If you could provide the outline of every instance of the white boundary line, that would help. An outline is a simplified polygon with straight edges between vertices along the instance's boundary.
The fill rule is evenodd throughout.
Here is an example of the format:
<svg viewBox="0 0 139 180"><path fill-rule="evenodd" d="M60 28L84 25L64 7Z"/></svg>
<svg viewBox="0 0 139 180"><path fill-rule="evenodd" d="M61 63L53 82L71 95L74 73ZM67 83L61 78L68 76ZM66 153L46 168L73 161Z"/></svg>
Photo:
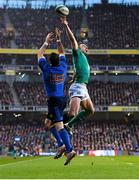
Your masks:
<svg viewBox="0 0 139 180"><path fill-rule="evenodd" d="M0 167L3 167L9 165L18 164L24 162L28 161L26 162L31 161L38 160L46 158L47 157L41 157L39 158L26 160L22 160L17 162L13 162L5 164L1 164ZM0 180L1 180L1 179L0 178Z"/></svg>

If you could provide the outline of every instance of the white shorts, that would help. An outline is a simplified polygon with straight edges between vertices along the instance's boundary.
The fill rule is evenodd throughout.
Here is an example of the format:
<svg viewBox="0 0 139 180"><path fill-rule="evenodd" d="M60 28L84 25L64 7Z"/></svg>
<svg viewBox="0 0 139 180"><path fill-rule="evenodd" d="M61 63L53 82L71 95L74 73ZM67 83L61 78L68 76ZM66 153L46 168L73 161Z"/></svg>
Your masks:
<svg viewBox="0 0 139 180"><path fill-rule="evenodd" d="M69 95L70 99L74 97L78 97L82 100L81 101L85 100L89 98L89 96L87 88L85 84L78 83L74 83L70 86L69 91Z"/></svg>

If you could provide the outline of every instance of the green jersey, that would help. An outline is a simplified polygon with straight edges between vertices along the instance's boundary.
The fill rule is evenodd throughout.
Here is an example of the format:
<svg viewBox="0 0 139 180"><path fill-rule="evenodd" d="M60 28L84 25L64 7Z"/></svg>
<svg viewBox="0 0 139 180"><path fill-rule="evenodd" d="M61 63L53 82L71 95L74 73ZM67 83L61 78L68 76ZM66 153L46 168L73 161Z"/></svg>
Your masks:
<svg viewBox="0 0 139 180"><path fill-rule="evenodd" d="M87 84L89 80L90 76L90 66L89 66L87 58L84 53L83 54L79 48L77 50L73 50L72 53L72 57L74 69L74 82L79 83L85 83Z"/></svg>

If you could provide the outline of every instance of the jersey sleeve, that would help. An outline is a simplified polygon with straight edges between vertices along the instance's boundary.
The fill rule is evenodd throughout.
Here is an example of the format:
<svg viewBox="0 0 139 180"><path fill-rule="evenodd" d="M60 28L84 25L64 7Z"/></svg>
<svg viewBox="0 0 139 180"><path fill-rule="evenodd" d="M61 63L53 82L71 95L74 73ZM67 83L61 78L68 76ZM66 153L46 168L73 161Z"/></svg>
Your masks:
<svg viewBox="0 0 139 180"><path fill-rule="evenodd" d="M59 60L62 62L66 62L66 58L64 54L60 54L59 56Z"/></svg>
<svg viewBox="0 0 139 180"><path fill-rule="evenodd" d="M74 57L77 57L80 53L81 52L79 48L75 50L73 49L72 48L72 53Z"/></svg>
<svg viewBox="0 0 139 180"><path fill-rule="evenodd" d="M64 65L65 67L66 65L66 58L64 54L60 54L59 56L60 64Z"/></svg>
<svg viewBox="0 0 139 180"><path fill-rule="evenodd" d="M43 68L49 65L45 57L41 58L38 60L38 62L39 66L42 71L45 69Z"/></svg>

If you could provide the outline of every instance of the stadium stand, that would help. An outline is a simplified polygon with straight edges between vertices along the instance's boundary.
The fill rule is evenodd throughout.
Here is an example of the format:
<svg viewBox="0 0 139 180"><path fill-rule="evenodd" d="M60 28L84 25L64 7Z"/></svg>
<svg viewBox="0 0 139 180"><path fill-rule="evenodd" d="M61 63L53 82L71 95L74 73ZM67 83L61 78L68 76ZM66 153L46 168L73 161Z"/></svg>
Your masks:
<svg viewBox="0 0 139 180"><path fill-rule="evenodd" d="M34 69L30 66L37 67L37 59L36 54L28 54L18 53L12 54L8 53L0 53L0 66L1 70L0 81L0 107L2 112L4 105L7 115L0 115L0 145L4 151L8 151L13 144L16 137L20 139L16 144L19 154L23 154L38 155L38 151L45 151L50 152L55 150L56 145L54 139L51 137L49 131L45 132L44 125L39 116L36 121L28 115L30 110L36 115L36 109L27 110L23 107L30 106L41 107L40 111L43 115L44 110L47 106L42 80L37 74L39 68ZM78 39L84 39L80 34L82 25L87 29L87 40L90 49L130 49L138 49L139 45L139 22L139 6L133 5L111 4L96 4L92 7L90 7L84 12L82 7L77 7L71 6L69 19L70 25ZM105 54L89 54L89 62L92 70L91 80L88 86L89 93L95 106L98 107L107 107L112 106L129 107L128 113L134 106L138 114L139 95L139 83L137 75L139 63L139 55L133 53L129 54L110 54L106 52ZM38 49L44 40L47 33L57 25L63 31L54 12L54 6L46 9L18 8L0 8L0 48L19 48L24 49L29 48L34 49ZM121 111L122 121L118 115L110 119L108 114L103 116L107 116L109 120L107 121L101 117L98 122L94 117L91 119L87 119L74 127L73 144L76 150L117 150L130 151L135 150L139 151L139 120L130 122L128 117L125 122L124 116ZM117 76L118 81L109 80L109 69L103 72L106 66L114 67L125 67L119 72L124 73L129 77L123 81L122 74ZM63 33L63 41L67 52L68 68L68 75L72 76L73 70L70 51L70 45L67 41L65 33ZM16 119L8 114L13 112L16 104L17 110L27 114L28 117L20 117ZM13 34L6 30L6 18L8 18L12 28ZM15 72L12 78L6 75L7 69ZM100 113L109 113L108 109L103 112L96 110L96 116ZM67 83L65 93L67 93L69 86ZM84 18L86 18L87 24L84 25ZM53 44L50 48L57 48ZM95 73L93 68L99 69ZM26 74L26 78L22 76L22 73ZM131 77L132 72L136 77ZM13 107L8 111L8 106ZM95 78L92 74L96 73ZM139 118L137 113L136 119ZM102 72L98 71L102 68ZM114 77L115 72L112 72Z"/></svg>
<svg viewBox="0 0 139 180"><path fill-rule="evenodd" d="M110 81L106 82L94 80L91 82L90 82L88 87L89 93L93 101L94 105L121 105L136 105L137 101L139 98L139 83L137 82L132 83L122 82L114 82ZM46 105L46 99L43 88L43 84L41 83L21 82L14 82L14 86L20 101L22 105ZM65 89L68 90L68 88ZM66 94L68 93L67 91Z"/></svg>
<svg viewBox="0 0 139 180"><path fill-rule="evenodd" d="M138 48L139 44L139 40L138 31L139 27L138 23L138 16L139 10L138 6L134 5L112 4L96 4L92 7L89 7L85 13L83 13L83 8L79 7L74 8L74 6L70 8L70 14L69 19L70 25L76 35L78 39L82 39L82 36L80 37L81 28L85 26L87 30L87 39L90 48L99 49L118 49L122 48L125 49L129 49ZM14 35L12 38L14 38L16 46L20 48L29 48L34 49L40 47L41 43L44 39L46 34L52 29L56 26L60 27L62 31L62 29L59 24L57 17L54 12L54 7L51 7L47 9L37 9L25 8L21 9L15 8L8 8L5 12L2 8L1 13L2 20L1 37L1 47L7 47L11 46L10 39L11 41L11 37L8 35L4 26L4 17L5 13L8 16L11 23L14 28ZM66 48L70 48L69 44L65 43L66 37L64 33L63 37ZM84 25L84 15L87 20L87 25ZM54 48L56 46L51 46Z"/></svg>
<svg viewBox="0 0 139 180"><path fill-rule="evenodd" d="M125 122L115 121L105 122L107 121L102 121L84 120L86 121L82 121L80 125L77 125L76 129L74 129L74 138L73 136L74 142L74 147L75 147L80 150L87 150L91 149L96 150L115 150L113 149L122 150L131 150L134 148L133 145L131 134L130 130ZM138 124L136 124L136 127L138 127ZM86 134L83 133L86 132Z"/></svg>
<svg viewBox="0 0 139 180"><path fill-rule="evenodd" d="M139 97L139 83L137 82L132 83L118 82L112 82L108 81L108 82L97 81L93 81L89 86L89 92L95 105L131 105L136 105L137 101L137 100Z"/></svg>
<svg viewBox="0 0 139 180"><path fill-rule="evenodd" d="M89 28L92 29L93 37L92 39L89 39L90 44L90 48L91 47L98 49L112 49L110 48L117 49L121 49L119 48L127 49L138 48L139 44L139 39L138 32L139 26L137 22L138 22L139 7L138 6L126 5L118 4L120 5L114 4L96 4L87 11L88 23Z"/></svg>
<svg viewBox="0 0 139 180"><path fill-rule="evenodd" d="M11 47L10 46L10 38L8 32L7 33L5 25L4 16L5 10L2 8L0 8L0 47L5 48Z"/></svg>
<svg viewBox="0 0 139 180"><path fill-rule="evenodd" d="M10 14L10 19L15 29L17 35L15 39L15 41L16 45L20 48L31 48L31 49L35 48L39 48L42 42L43 41L44 41L46 34L55 28L55 26L58 26L59 28L59 21L56 15L55 14L55 8L53 7L48 8L50 9L27 9L29 8L21 9L8 9L8 14ZM74 30L75 32L80 29L80 23L82 19L81 10L83 8L74 8L70 9L71 13L70 22L72 22L71 26ZM79 19L77 20L76 16L77 17L78 15ZM67 39L65 35L63 37ZM76 26L73 25L77 24L76 25ZM53 48L55 47L54 45ZM43 18L43 22L42 20ZM32 30L33 28L33 32Z"/></svg>
<svg viewBox="0 0 139 180"><path fill-rule="evenodd" d="M3 83L1 80L0 85L0 105L14 105L13 95L12 94L10 90L10 88L7 82L3 81Z"/></svg>
<svg viewBox="0 0 139 180"><path fill-rule="evenodd" d="M0 65L10 65L12 61L12 60L14 57L9 54L0 54Z"/></svg>
<svg viewBox="0 0 139 180"><path fill-rule="evenodd" d="M124 55L126 56L118 55L114 56L116 55L89 55L89 61L90 65L116 65L114 66L118 65L116 66L125 65L123 66L127 65L125 66L130 65L138 65L139 63L138 61L139 57L138 55Z"/></svg>
<svg viewBox="0 0 139 180"><path fill-rule="evenodd" d="M22 82L14 82L14 86L20 101L22 105L46 105L46 97L44 93L43 83L42 85L42 83L38 83Z"/></svg>
<svg viewBox="0 0 139 180"><path fill-rule="evenodd" d="M107 122L102 120L96 121L92 119L82 121L80 124L79 124L74 127L73 132L74 132L73 139L73 144L76 150L116 150L131 151L138 148L133 139L132 136L136 136L136 142L139 141L138 131L139 127L139 122L132 122L133 126L132 130L125 121L113 120ZM39 118L36 122L32 119L28 119L21 117L16 120L10 117L10 121L6 120L0 123L0 137L1 145L4 149L8 149L15 141L17 147L18 153L21 154L24 152L24 155L37 155L37 147L41 151L48 151L46 152L55 151L56 145L54 139L52 139L48 130L46 134L42 121Z"/></svg>
<svg viewBox="0 0 139 180"><path fill-rule="evenodd" d="M43 124L39 123L42 121L36 121L32 119L28 120L22 117L16 120L14 117L9 116L10 118L10 120L8 120L8 115L6 120L5 118L5 122L2 123L1 121L0 126L0 138L1 146L3 147L3 151L10 151L10 147L14 144L16 144L18 154L21 155L38 155L40 151L44 150L46 148L47 150L53 147L51 145L53 141L53 145L54 144L54 140L50 137L50 133L48 131L46 134ZM20 119L20 123L19 121Z"/></svg>

